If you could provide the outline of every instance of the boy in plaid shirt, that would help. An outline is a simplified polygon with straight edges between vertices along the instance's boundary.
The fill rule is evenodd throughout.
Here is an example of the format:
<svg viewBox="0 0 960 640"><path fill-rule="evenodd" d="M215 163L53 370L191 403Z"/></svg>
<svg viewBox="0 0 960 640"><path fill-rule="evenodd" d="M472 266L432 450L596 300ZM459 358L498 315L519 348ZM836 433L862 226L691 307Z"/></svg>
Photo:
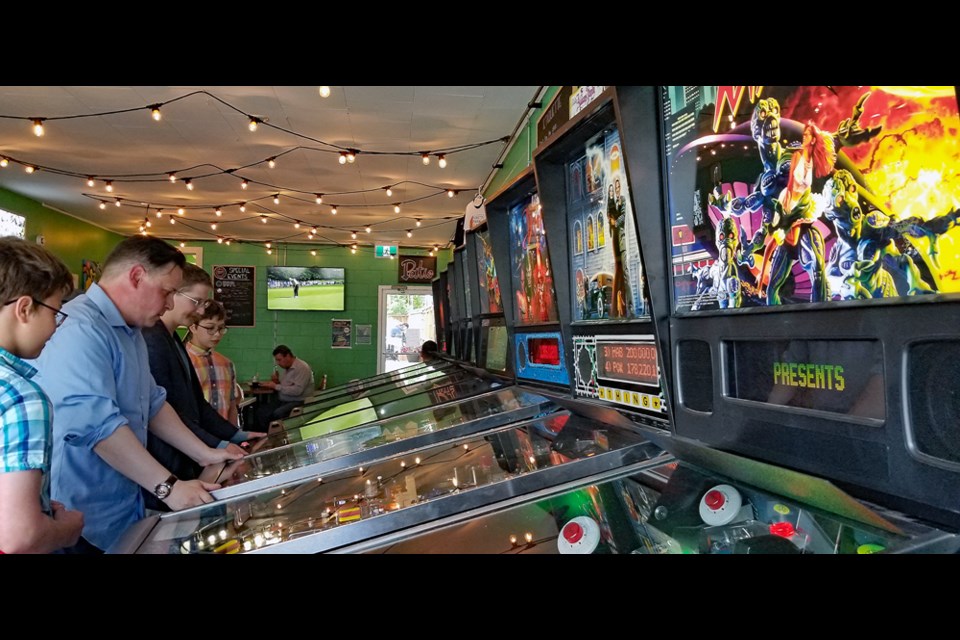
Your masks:
<svg viewBox="0 0 960 640"><path fill-rule="evenodd" d="M48 553L77 543L84 524L83 514L50 499L50 464L52 449L52 404L46 393L32 380L37 370L24 360L38 357L48 340L67 316L60 310L65 295L73 290L73 279L67 267L51 253L36 244L15 237L2 237L0 241L0 390L0 553Z"/></svg>

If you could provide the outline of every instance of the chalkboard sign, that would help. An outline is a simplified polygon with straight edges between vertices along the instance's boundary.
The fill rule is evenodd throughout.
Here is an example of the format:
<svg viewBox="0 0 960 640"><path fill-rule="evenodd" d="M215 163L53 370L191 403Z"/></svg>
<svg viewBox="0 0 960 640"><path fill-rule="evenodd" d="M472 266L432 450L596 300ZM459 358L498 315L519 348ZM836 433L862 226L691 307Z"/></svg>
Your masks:
<svg viewBox="0 0 960 640"><path fill-rule="evenodd" d="M222 303L226 310L226 326L231 327L255 327L255 266L213 265L214 299Z"/></svg>

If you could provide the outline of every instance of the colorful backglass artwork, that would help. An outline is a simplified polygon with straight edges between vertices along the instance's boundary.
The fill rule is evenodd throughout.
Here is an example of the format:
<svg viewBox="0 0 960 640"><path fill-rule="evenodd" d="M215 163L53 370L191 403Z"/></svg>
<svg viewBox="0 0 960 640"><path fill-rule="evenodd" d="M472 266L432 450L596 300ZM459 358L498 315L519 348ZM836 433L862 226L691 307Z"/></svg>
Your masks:
<svg viewBox="0 0 960 640"><path fill-rule="evenodd" d="M500 289L489 236L489 231L485 230L473 234L478 265L481 313L503 313L503 307Z"/></svg>
<svg viewBox="0 0 960 640"><path fill-rule="evenodd" d="M664 86L661 91L663 141L667 166L674 308L681 313L720 309L904 297L960 292L960 160L958 102L954 86Z"/></svg>
<svg viewBox="0 0 960 640"><path fill-rule="evenodd" d="M550 263L546 237L543 227L539 197L535 195L511 207L509 212L511 271L511 279L515 296L514 317L516 325L531 325L558 321L554 283Z"/></svg>
<svg viewBox="0 0 960 640"><path fill-rule="evenodd" d="M584 154L569 164L567 189L568 232L573 239L574 250L570 260L572 285L574 289L572 317L574 321L585 320L636 319L649 316L637 235L618 131L614 129L597 135L586 144ZM582 250L582 236L586 228L586 251Z"/></svg>

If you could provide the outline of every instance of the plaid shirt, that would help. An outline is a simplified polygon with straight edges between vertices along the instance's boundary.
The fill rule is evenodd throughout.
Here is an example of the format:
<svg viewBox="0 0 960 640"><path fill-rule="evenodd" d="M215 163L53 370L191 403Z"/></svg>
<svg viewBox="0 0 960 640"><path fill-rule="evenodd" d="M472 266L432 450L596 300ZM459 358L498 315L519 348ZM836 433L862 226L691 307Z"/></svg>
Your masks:
<svg viewBox="0 0 960 640"><path fill-rule="evenodd" d="M20 358L0 348L0 473L39 469L42 473L40 500L43 511L50 515L50 462L52 450L51 430L52 426L52 405L46 393L32 379L37 370Z"/></svg>
<svg viewBox="0 0 960 640"><path fill-rule="evenodd" d="M231 406L237 400L236 389L236 375L234 366L231 360L225 356L215 351L207 351L190 342L185 345L191 361L197 373L205 398L216 411L223 417L229 420L229 414Z"/></svg>

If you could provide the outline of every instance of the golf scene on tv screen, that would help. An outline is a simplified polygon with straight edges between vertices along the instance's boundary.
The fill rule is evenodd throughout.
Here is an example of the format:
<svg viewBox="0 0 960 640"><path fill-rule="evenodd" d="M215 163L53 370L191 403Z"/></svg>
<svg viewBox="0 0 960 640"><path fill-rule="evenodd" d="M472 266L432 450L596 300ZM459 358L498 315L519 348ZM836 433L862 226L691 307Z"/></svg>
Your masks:
<svg viewBox="0 0 960 640"><path fill-rule="evenodd" d="M267 308L271 310L306 310L341 311L345 309L344 300L344 291L345 277L344 268L268 266L266 274L267 288Z"/></svg>

